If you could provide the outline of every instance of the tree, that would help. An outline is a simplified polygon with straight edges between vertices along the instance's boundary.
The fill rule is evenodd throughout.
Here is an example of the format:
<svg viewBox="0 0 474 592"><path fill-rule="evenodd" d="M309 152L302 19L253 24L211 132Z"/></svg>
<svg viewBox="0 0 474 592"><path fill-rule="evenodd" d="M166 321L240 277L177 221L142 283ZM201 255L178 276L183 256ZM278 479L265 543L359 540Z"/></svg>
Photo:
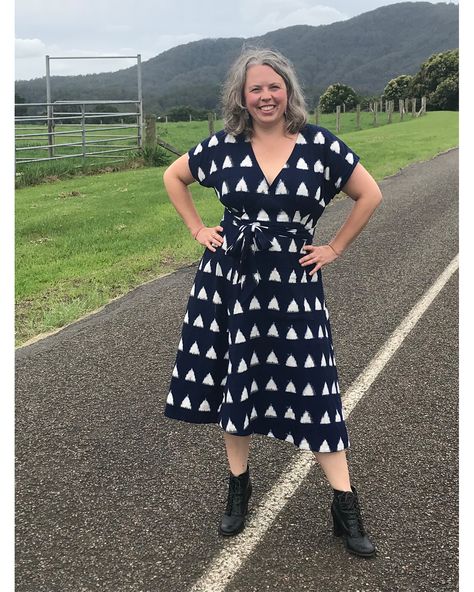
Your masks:
<svg viewBox="0 0 474 592"><path fill-rule="evenodd" d="M336 107L345 104L347 110L354 108L358 102L358 98L356 92L351 87L337 82L336 84L330 85L320 97L319 105L322 113L333 113L336 109Z"/></svg>
<svg viewBox="0 0 474 592"><path fill-rule="evenodd" d="M436 110L458 109L459 77L459 50L455 49L433 55L421 65L420 71L414 76L411 87L411 95L419 97L423 96L427 96L427 104L431 109Z"/></svg>
<svg viewBox="0 0 474 592"><path fill-rule="evenodd" d="M401 75L389 81L385 87L382 96L382 101L389 100L394 100L396 105L399 100L403 100L406 98L412 98L411 89L413 76L407 75Z"/></svg>
<svg viewBox="0 0 474 592"><path fill-rule="evenodd" d="M26 100L21 96L16 93L15 94L15 116L17 117L26 115L27 113L28 108L25 106L20 106L17 104L21 104L26 103Z"/></svg>

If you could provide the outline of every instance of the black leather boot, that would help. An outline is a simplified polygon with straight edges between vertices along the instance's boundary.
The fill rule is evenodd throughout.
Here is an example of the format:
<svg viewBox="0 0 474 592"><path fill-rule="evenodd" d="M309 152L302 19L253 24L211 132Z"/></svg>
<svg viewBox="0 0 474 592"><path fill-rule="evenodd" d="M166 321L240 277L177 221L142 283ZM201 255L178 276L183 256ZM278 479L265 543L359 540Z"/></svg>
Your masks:
<svg viewBox="0 0 474 592"><path fill-rule="evenodd" d="M340 491L333 488L334 494L333 501L331 507L331 512L333 519L333 531L335 536L342 536L348 551L359 556L370 557L375 554L375 547L368 537L363 524L362 520L357 491L355 487L351 486L352 491Z"/></svg>
<svg viewBox="0 0 474 592"><path fill-rule="evenodd" d="M249 467L247 463L247 471L238 476L234 476L230 471L228 479L229 485L226 509L221 522L219 530L221 534L228 536L235 535L242 531L245 525L245 517L248 511L248 502L251 495L252 489L249 472Z"/></svg>

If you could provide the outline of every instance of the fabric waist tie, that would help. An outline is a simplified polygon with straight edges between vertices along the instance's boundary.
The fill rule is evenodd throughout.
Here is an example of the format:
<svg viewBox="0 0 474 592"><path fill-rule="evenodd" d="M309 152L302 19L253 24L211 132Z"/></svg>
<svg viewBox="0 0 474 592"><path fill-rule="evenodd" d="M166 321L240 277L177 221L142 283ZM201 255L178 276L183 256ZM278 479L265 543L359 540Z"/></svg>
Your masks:
<svg viewBox="0 0 474 592"><path fill-rule="evenodd" d="M235 221L239 226L236 237L227 247L224 252L229 255L239 260L239 278L244 277L244 281L241 285L240 302L244 303L249 298L260 281L261 277L256 262L255 251L267 251L272 247L274 239L278 236L282 236L290 238L305 239L312 242L313 236L311 232L305 229L301 223L295 222L268 222L241 218L226 209L222 220L223 224Z"/></svg>

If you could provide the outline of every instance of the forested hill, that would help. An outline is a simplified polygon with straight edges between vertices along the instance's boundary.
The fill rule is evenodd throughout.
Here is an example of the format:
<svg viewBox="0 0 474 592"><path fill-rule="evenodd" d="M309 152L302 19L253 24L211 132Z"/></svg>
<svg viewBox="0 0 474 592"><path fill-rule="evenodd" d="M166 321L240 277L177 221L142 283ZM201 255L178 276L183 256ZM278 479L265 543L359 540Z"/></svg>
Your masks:
<svg viewBox="0 0 474 592"><path fill-rule="evenodd" d="M158 113L177 105L189 105L197 108L214 109L218 107L220 85L232 61L239 53L244 44L278 49L293 61L302 83L309 106L313 106L329 84L339 82L352 86L356 92L368 95L381 93L390 79L402 74L415 74L423 61L433 54L459 47L459 7L455 4L420 2L405 2L381 7L348 20L320 26L298 25L279 29L258 37L205 39L178 46L162 53L142 64L143 92L145 111ZM52 77L53 100L100 99L130 99L136 97L136 65L129 68L110 73L61 77ZM16 81L16 92L28 102L46 101L45 77L28 81Z"/></svg>

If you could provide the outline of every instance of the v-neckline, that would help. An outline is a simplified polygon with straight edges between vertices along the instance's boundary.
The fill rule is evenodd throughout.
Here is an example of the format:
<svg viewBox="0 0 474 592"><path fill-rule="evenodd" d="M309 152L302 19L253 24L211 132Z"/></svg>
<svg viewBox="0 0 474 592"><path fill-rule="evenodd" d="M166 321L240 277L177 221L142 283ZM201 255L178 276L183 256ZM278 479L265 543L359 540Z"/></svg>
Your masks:
<svg viewBox="0 0 474 592"><path fill-rule="evenodd" d="M290 153L283 165L271 183L269 183L268 179L261 166L254 152L252 144L250 140L248 142L252 156L255 161L257 166L265 181L268 187L268 190L270 190L278 179L279 179L283 171L287 166L295 151L297 146L299 137L301 133L301 130L297 135L294 144Z"/></svg>

